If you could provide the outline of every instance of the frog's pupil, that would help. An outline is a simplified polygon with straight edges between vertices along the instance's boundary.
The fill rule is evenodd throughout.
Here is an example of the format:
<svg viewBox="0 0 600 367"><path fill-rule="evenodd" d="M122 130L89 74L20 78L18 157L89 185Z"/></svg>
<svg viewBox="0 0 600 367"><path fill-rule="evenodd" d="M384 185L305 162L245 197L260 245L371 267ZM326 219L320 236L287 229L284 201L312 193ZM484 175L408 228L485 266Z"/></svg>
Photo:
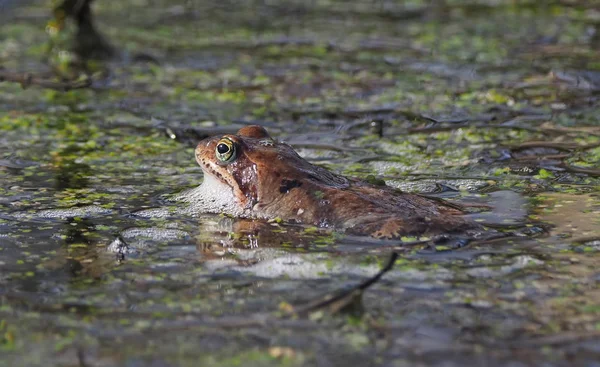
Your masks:
<svg viewBox="0 0 600 367"><path fill-rule="evenodd" d="M223 154L227 153L229 151L229 147L226 144L222 143L218 145L217 148L218 153Z"/></svg>

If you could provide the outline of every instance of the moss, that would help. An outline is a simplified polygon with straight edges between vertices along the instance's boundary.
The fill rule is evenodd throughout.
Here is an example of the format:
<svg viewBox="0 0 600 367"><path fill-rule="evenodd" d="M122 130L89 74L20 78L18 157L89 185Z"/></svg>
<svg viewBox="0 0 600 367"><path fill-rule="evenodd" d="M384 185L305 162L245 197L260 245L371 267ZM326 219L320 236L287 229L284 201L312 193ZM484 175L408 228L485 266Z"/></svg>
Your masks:
<svg viewBox="0 0 600 367"><path fill-rule="evenodd" d="M540 179L551 179L555 178L553 173L545 169L541 169L537 172L539 173L535 176L533 177Z"/></svg>

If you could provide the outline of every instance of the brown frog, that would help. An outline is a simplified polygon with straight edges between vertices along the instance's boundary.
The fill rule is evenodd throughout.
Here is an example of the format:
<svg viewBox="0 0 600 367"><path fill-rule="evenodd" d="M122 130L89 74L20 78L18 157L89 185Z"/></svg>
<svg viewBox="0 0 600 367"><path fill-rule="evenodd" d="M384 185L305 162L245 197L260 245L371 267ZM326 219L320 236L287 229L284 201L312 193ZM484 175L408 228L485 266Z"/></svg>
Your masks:
<svg viewBox="0 0 600 367"><path fill-rule="evenodd" d="M441 200L402 192L391 187L374 185L358 179L344 177L312 164L300 157L289 145L273 140L262 126L248 126L239 130L236 135L227 135L209 138L200 142L195 151L196 159L204 173L204 183L189 193L188 200L194 204L197 211L226 214L238 217L267 219L280 218L287 221L343 230L350 234L369 235L379 238L397 238L402 236L431 235L477 229L479 225L463 216L464 212L460 207Z"/></svg>

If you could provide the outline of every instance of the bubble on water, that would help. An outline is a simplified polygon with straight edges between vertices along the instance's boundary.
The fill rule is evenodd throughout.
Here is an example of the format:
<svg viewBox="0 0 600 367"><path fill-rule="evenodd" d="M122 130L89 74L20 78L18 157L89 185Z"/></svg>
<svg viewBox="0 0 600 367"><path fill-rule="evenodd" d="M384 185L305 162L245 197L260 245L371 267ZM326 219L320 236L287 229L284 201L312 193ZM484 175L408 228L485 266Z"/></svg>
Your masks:
<svg viewBox="0 0 600 367"><path fill-rule="evenodd" d="M122 231L118 237L106 247L108 252L121 253L134 253L140 250L152 248L157 244L187 244L191 238L190 234L184 231L175 229L168 229L153 227L148 228L134 227Z"/></svg>
<svg viewBox="0 0 600 367"><path fill-rule="evenodd" d="M14 216L18 218L32 217L43 218L61 219L76 218L74 217L82 218L86 218L102 216L113 214L113 210L94 205L89 206L60 209L52 209L42 210L34 214L28 213L15 213Z"/></svg>
<svg viewBox="0 0 600 367"><path fill-rule="evenodd" d="M242 207L235 196L232 188L211 175L205 174L204 182L199 187L185 191L174 197L175 201L181 201L190 204L187 208L179 210L183 214L214 213L220 213L230 215L237 217L248 217L251 213Z"/></svg>

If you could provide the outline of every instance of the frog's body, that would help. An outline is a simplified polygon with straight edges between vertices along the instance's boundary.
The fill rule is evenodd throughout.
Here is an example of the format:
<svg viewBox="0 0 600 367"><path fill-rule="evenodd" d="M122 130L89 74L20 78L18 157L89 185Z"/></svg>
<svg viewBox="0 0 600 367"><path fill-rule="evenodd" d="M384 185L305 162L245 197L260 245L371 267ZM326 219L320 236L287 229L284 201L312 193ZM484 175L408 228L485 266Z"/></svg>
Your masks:
<svg viewBox="0 0 600 367"><path fill-rule="evenodd" d="M261 126L249 126L239 130L237 134L209 138L200 142L195 150L196 159L204 171L204 182L195 192L190 200L201 200L203 211L223 213L239 217L268 219L279 218L288 221L344 230L350 233L369 235L380 238L396 238L401 236L457 232L480 227L475 223L467 219L459 208L443 201L407 193L385 186L376 186L363 181L338 175L310 163L298 155L289 145L273 140Z"/></svg>

